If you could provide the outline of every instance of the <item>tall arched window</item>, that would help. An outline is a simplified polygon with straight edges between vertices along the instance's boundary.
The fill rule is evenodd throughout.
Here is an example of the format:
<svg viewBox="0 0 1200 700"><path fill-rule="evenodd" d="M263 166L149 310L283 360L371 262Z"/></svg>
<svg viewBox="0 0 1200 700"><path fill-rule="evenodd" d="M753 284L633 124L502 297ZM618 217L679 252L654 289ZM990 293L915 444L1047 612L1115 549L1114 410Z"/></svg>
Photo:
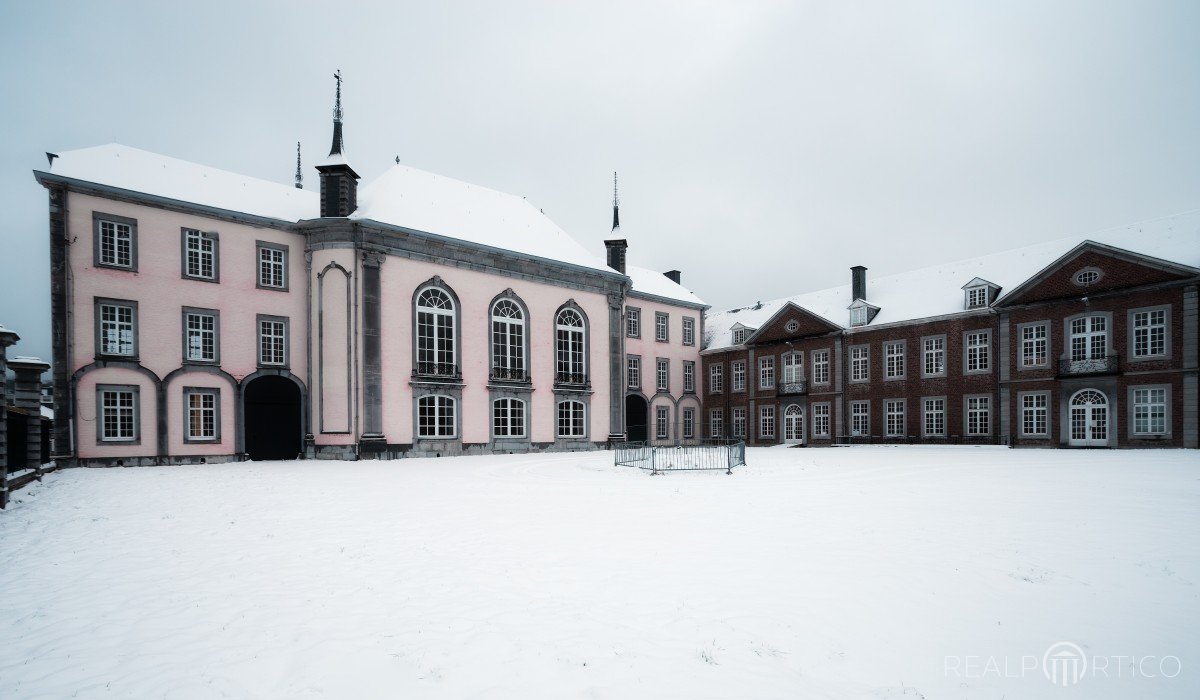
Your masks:
<svg viewBox="0 0 1200 700"><path fill-rule="evenodd" d="M585 324L580 312L570 308L563 308L556 317L556 381L560 383L575 384L586 384L587 380L585 361Z"/></svg>
<svg viewBox="0 0 1200 700"><path fill-rule="evenodd" d="M500 299L493 304L491 314L492 350L492 365L491 378L496 379L522 381L526 379L525 336L526 331L525 318L520 306L510 299Z"/></svg>
<svg viewBox="0 0 1200 700"><path fill-rule="evenodd" d="M456 402L453 397L442 395L426 395L418 399L418 409L417 434L419 438L452 438L456 436Z"/></svg>
<svg viewBox="0 0 1200 700"><path fill-rule="evenodd" d="M455 312L454 303L450 296L439 288L429 287L419 293L416 304L417 317L416 372L421 375L442 376L458 376L455 341Z"/></svg>

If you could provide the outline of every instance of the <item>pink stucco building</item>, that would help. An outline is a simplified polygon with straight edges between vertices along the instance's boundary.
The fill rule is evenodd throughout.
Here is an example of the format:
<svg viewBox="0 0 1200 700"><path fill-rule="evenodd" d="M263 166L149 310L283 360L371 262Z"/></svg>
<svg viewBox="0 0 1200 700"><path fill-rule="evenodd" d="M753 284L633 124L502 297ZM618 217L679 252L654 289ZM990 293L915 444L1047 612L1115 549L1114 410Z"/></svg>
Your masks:
<svg viewBox="0 0 1200 700"><path fill-rule="evenodd" d="M340 93L330 156L319 165L320 193L294 187L251 178L114 144L50 155L50 167L34 174L49 191L55 400L60 411L55 434L56 458L70 464L143 464L259 458L340 458L588 448L627 436L681 442L699 437L699 342L705 305L674 278L625 265L625 241L609 241L608 261L579 244L523 198L397 165L364 186L343 153Z"/></svg>

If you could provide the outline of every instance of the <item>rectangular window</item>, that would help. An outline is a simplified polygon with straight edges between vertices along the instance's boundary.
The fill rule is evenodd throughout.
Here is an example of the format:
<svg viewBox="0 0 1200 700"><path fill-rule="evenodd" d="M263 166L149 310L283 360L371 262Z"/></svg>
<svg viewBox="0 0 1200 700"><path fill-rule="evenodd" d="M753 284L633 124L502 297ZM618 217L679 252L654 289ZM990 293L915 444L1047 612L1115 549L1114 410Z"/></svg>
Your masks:
<svg viewBox="0 0 1200 700"><path fill-rule="evenodd" d="M1021 367L1039 367L1048 365L1048 327L1046 323L1035 325L1021 326Z"/></svg>
<svg viewBox="0 0 1200 700"><path fill-rule="evenodd" d="M890 342L884 344L885 378L890 379L901 379L905 377L905 344L902 342Z"/></svg>
<svg viewBox="0 0 1200 700"><path fill-rule="evenodd" d="M287 247L260 241L258 245L258 288L287 290Z"/></svg>
<svg viewBox="0 0 1200 700"><path fill-rule="evenodd" d="M186 422L187 428L186 435L187 441L201 441L212 442L218 440L219 413L219 391L214 389L185 389Z"/></svg>
<svg viewBox="0 0 1200 700"><path fill-rule="evenodd" d="M641 385L640 370L640 356L629 356L627 359L627 387L631 389L640 389Z"/></svg>
<svg viewBox="0 0 1200 700"><path fill-rule="evenodd" d="M656 361L656 387L658 391L669 391L669 359L659 358Z"/></svg>
<svg viewBox="0 0 1200 700"><path fill-rule="evenodd" d="M627 337L636 338L640 338L640 309L636 308L627 308L626 313L626 329Z"/></svg>
<svg viewBox="0 0 1200 700"><path fill-rule="evenodd" d="M97 266L116 268L137 271L137 241L136 220L127 218L93 212L94 260Z"/></svg>
<svg viewBox="0 0 1200 700"><path fill-rule="evenodd" d="M747 434L747 410L744 408L732 408L732 426L733 436L737 438L745 438Z"/></svg>
<svg viewBox="0 0 1200 700"><path fill-rule="evenodd" d="M732 343L735 345L739 345L744 344L747 336L747 329L743 328L734 328L732 331Z"/></svg>
<svg viewBox="0 0 1200 700"><path fill-rule="evenodd" d="M136 329L136 303L105 300L97 303L99 355L133 357L137 355Z"/></svg>
<svg viewBox="0 0 1200 700"><path fill-rule="evenodd" d="M188 362L216 362L218 358L218 347L217 312L197 311L187 310L184 314L184 360Z"/></svg>
<svg viewBox="0 0 1200 700"><path fill-rule="evenodd" d="M775 406L762 406L760 409L760 438L773 438L775 435Z"/></svg>
<svg viewBox="0 0 1200 700"><path fill-rule="evenodd" d="M946 352L945 346L946 342L945 336L936 336L923 339L924 354L923 359L923 376L929 377L944 376L946 372L945 358Z"/></svg>
<svg viewBox="0 0 1200 700"><path fill-rule="evenodd" d="M585 407L584 402L574 401L564 401L558 403L558 437L567 438L581 438L586 436Z"/></svg>
<svg viewBox="0 0 1200 700"><path fill-rule="evenodd" d="M966 397L967 418L966 433L971 436L985 436L990 434L990 397Z"/></svg>
<svg viewBox="0 0 1200 700"><path fill-rule="evenodd" d="M273 317L259 317L259 363L263 365L280 366L287 365L287 324L286 320Z"/></svg>
<svg viewBox="0 0 1200 700"><path fill-rule="evenodd" d="M865 401L855 401L850 403L851 415L851 435L856 436L868 436L870 433L869 418L869 402Z"/></svg>
<svg viewBox="0 0 1200 700"><path fill-rule="evenodd" d="M710 409L710 438L719 438L723 437L724 431L724 416L723 409Z"/></svg>
<svg viewBox="0 0 1200 700"><path fill-rule="evenodd" d="M813 352L813 384L828 384L830 381L830 350L817 350Z"/></svg>
<svg viewBox="0 0 1200 700"><path fill-rule="evenodd" d="M682 437L685 439L691 439L695 437L694 418L694 408L684 408L681 413L682 431Z"/></svg>
<svg viewBox="0 0 1200 700"><path fill-rule="evenodd" d="M934 437L945 437L945 398L927 398L923 400L924 410L924 435Z"/></svg>
<svg viewBox="0 0 1200 700"><path fill-rule="evenodd" d="M1166 310L1160 309L1133 313L1133 354L1135 358L1161 357L1166 355Z"/></svg>
<svg viewBox="0 0 1200 700"><path fill-rule="evenodd" d="M982 373L990 371L990 331L981 331L969 332L965 334L965 362L964 373Z"/></svg>
<svg viewBox="0 0 1200 700"><path fill-rule="evenodd" d="M1070 323L1070 338L1071 360L1077 362L1106 358L1108 345L1107 317L1097 315L1073 319Z"/></svg>
<svg viewBox="0 0 1200 700"><path fill-rule="evenodd" d="M655 335L656 341L665 342L669 341L669 314L661 312L655 312Z"/></svg>
<svg viewBox="0 0 1200 700"><path fill-rule="evenodd" d="M869 380L869 346L863 345L851 346L851 381L855 381L860 382Z"/></svg>
<svg viewBox="0 0 1200 700"><path fill-rule="evenodd" d="M737 361L731 363L731 390L736 392L739 391L745 391L746 387L746 383L747 365L746 361Z"/></svg>
<svg viewBox="0 0 1200 700"><path fill-rule="evenodd" d="M826 403L812 405L813 423L813 436L828 438L830 434L830 413L831 409L830 404Z"/></svg>
<svg viewBox="0 0 1200 700"><path fill-rule="evenodd" d="M1021 414L1022 436L1044 436L1048 434L1048 394L1041 393L1039 394L1025 394L1021 396Z"/></svg>
<svg viewBox="0 0 1200 700"><path fill-rule="evenodd" d="M682 341L684 345L691 346L695 344L695 319L688 317L684 317L682 320Z"/></svg>
<svg viewBox="0 0 1200 700"><path fill-rule="evenodd" d="M417 437L422 438L453 438L456 434L456 402L453 397L441 395L426 395L418 398L418 424Z"/></svg>
<svg viewBox="0 0 1200 700"><path fill-rule="evenodd" d="M666 406L656 406L656 438L660 440L666 440L669 436L669 408Z"/></svg>
<svg viewBox="0 0 1200 700"><path fill-rule="evenodd" d="M904 437L906 432L905 421L905 400L885 400L885 433L887 437Z"/></svg>
<svg viewBox="0 0 1200 700"><path fill-rule="evenodd" d="M804 368L803 364L804 356L802 352L791 352L783 356L782 377L782 382L788 385L793 384L797 384L804 381Z"/></svg>
<svg viewBox="0 0 1200 700"><path fill-rule="evenodd" d="M970 309L987 307L988 303L988 287L972 287L967 290L967 308Z"/></svg>
<svg viewBox="0 0 1200 700"><path fill-rule="evenodd" d="M851 326L854 327L865 325L867 322L867 308L864 306L858 306L850 309Z"/></svg>
<svg viewBox="0 0 1200 700"><path fill-rule="evenodd" d="M723 365L720 364L710 365L710 393L719 393L723 391Z"/></svg>
<svg viewBox="0 0 1200 700"><path fill-rule="evenodd" d="M695 393L695 361L683 361L683 388L684 392Z"/></svg>
<svg viewBox="0 0 1200 700"><path fill-rule="evenodd" d="M759 358L760 382L760 389L770 389L774 387L774 359L773 355Z"/></svg>
<svg viewBox="0 0 1200 700"><path fill-rule="evenodd" d="M183 273L185 277L202 280L213 281L217 279L218 271L216 234L185 228L182 232L184 250L183 255Z"/></svg>
<svg viewBox="0 0 1200 700"><path fill-rule="evenodd" d="M526 433L525 401L514 398L501 398L493 401L493 431L495 436L499 438L508 437L524 437Z"/></svg>
<svg viewBox="0 0 1200 700"><path fill-rule="evenodd" d="M1136 388L1134 392L1134 426L1133 433L1137 435L1159 435L1167 433L1167 393L1165 388Z"/></svg>
<svg viewBox="0 0 1200 700"><path fill-rule="evenodd" d="M99 441L104 442L136 442L138 438L138 392L136 387L109 387L98 385L100 411L99 430Z"/></svg>

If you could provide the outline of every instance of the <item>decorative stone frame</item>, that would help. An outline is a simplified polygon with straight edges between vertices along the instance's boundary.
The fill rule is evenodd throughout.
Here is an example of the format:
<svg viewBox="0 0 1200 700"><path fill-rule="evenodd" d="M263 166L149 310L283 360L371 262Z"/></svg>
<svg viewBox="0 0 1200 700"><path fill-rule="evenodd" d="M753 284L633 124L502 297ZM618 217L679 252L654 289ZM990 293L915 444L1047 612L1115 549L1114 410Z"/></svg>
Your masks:
<svg viewBox="0 0 1200 700"><path fill-rule="evenodd" d="M848 401L847 406L848 428L847 435L851 437L870 437L871 433L871 405L872 401L868 399L857 399ZM865 434L861 433L855 435L853 431L854 417L854 407L857 405L865 405L867 408L865 413L867 426Z"/></svg>
<svg viewBox="0 0 1200 700"><path fill-rule="evenodd" d="M257 314L255 323L256 337L256 367L260 369L290 369L291 350L290 346L292 338L289 317L263 314ZM284 327L284 359L282 364L274 363L264 363L262 355L262 325L263 321L282 322Z"/></svg>
<svg viewBox="0 0 1200 700"><path fill-rule="evenodd" d="M256 240L254 269L256 289L286 293L290 291L290 246L286 244ZM262 284L261 265L262 267L261 249L269 249L283 252L283 286L279 287Z"/></svg>
<svg viewBox="0 0 1200 700"><path fill-rule="evenodd" d="M220 310L214 309L185 306L181 310L181 363L188 365L219 365L221 360ZM187 318L189 314L211 316L214 320L214 357L210 360L189 359L188 354L188 335Z"/></svg>
<svg viewBox="0 0 1200 700"><path fill-rule="evenodd" d="M827 440L832 439L834 432L834 423L832 403L827 401L815 402L809 405L809 419L811 423L811 430L808 434L809 438L818 438ZM825 417L828 423L828 430L819 433L816 429L817 408L824 407L825 411Z"/></svg>
<svg viewBox="0 0 1200 700"><path fill-rule="evenodd" d="M1113 356L1116 352L1115 335L1115 328L1113 324L1113 312L1109 311L1096 310L1076 313L1062 319L1062 329L1063 347L1059 356L1059 360L1070 360L1071 356L1073 336L1071 330L1072 322L1079 319L1099 316L1105 318L1106 344L1105 352L1107 357Z"/></svg>
<svg viewBox="0 0 1200 700"><path fill-rule="evenodd" d="M730 393L737 393L741 394L748 393L752 381L749 377L749 372L752 367L749 359L735 360L730 362L729 384L730 388ZM743 379L741 388L736 388L733 383L735 374L734 370L735 366L739 364L743 366Z"/></svg>
<svg viewBox="0 0 1200 700"><path fill-rule="evenodd" d="M1054 356L1052 345L1052 336L1049 319L1036 321L1016 324L1016 330L1013 336L1013 342L1015 346L1015 366L1018 371L1030 371L1051 368ZM1030 365L1024 365L1023 358L1024 329L1028 327L1045 327L1046 356L1045 363Z"/></svg>
<svg viewBox="0 0 1200 700"><path fill-rule="evenodd" d="M531 399L532 389L528 387L514 386L489 386L488 411L489 434L493 448L503 450L519 450L528 451L531 445L532 428L534 423L532 410L533 404ZM497 436L495 430L495 402L501 399L515 399L524 403L524 436Z"/></svg>
<svg viewBox="0 0 1200 700"><path fill-rule="evenodd" d="M643 320L641 307L625 306L626 314L624 321L623 335L628 338L640 339L642 335ZM636 312L637 318L637 334L630 334L629 331L630 312Z"/></svg>
<svg viewBox="0 0 1200 700"><path fill-rule="evenodd" d="M964 376L973 375L982 375L991 374L995 365L995 352L993 346L993 334L991 329L987 328L968 330L962 332L962 372ZM969 354L968 337L972 335L983 333L987 338L986 347L988 363L986 368L973 370L969 369Z"/></svg>
<svg viewBox="0 0 1200 700"><path fill-rule="evenodd" d="M1072 283L1077 286L1086 288L1096 284L1105 277L1104 271L1099 268L1092 266L1086 266L1072 273L1071 278ZM1091 282L1083 282L1079 278L1086 273L1096 273L1097 276Z"/></svg>
<svg viewBox="0 0 1200 700"><path fill-rule="evenodd" d="M1054 433L1053 417L1055 412L1052 400L1052 391L1046 390L1018 391L1016 397L1016 419L1017 424L1015 432L1019 439L1051 439ZM1045 410L1046 416L1046 431L1041 433L1024 433L1024 396L1044 396L1046 400Z"/></svg>
<svg viewBox="0 0 1200 700"><path fill-rule="evenodd" d="M871 382L870 359L870 344L865 343L861 344L852 344L847 347L848 371L847 382L853 384L863 384ZM857 379L854 378L854 350L863 348L866 352L865 364L866 368L866 377Z"/></svg>
<svg viewBox="0 0 1200 700"><path fill-rule="evenodd" d="M576 388L580 386L557 381L558 342L557 333L558 317L565 310L569 309L579 314L583 323L583 373L585 380L582 386L583 390L591 387L591 343L590 320L586 312L572 297L558 307L554 312L552 330L552 352L551 361L556 390L560 388ZM555 414L555 433L557 436L557 408ZM590 421L590 405L585 411Z"/></svg>
<svg viewBox="0 0 1200 700"><path fill-rule="evenodd" d="M920 349L920 376L922 379L929 378L944 378L948 376L949 360L949 354L948 339L947 335L943 333L924 336L920 339L921 344ZM941 372L930 373L926 371L926 355L927 351L926 346L927 341L939 339L939 337L942 341L943 366Z"/></svg>
<svg viewBox="0 0 1200 700"><path fill-rule="evenodd" d="M449 448L457 447L461 449L463 429L462 420L463 410L462 385L452 385L436 382L432 383L412 381L412 398L411 409L413 448L418 451L444 452ZM431 396L446 396L454 400L454 434L450 436L421 437L419 426L419 399Z"/></svg>
<svg viewBox="0 0 1200 700"><path fill-rule="evenodd" d="M1127 389L1127 409L1126 434L1128 440L1170 440L1173 436L1173 420L1174 416L1172 400L1172 385L1168 383L1128 385ZM1149 389L1164 389L1164 433L1135 433L1136 424L1135 420L1136 412L1135 400L1136 390L1145 390ZM1116 415L1114 411L1110 411L1110 416Z"/></svg>
<svg viewBox="0 0 1200 700"><path fill-rule="evenodd" d="M654 376L655 394L671 394L671 364L669 358L659 357L655 357L655 374ZM665 364L665 375L666 379L665 386L659 382L660 366Z"/></svg>
<svg viewBox="0 0 1200 700"><path fill-rule="evenodd" d="M725 392L725 385L726 381L725 372L725 362L716 362L708 365L709 370L707 380L706 389L708 394L720 394ZM716 387L712 379L714 375L712 371L717 369L717 373L721 378L720 385Z"/></svg>
<svg viewBox="0 0 1200 700"><path fill-rule="evenodd" d="M210 283L220 283L220 240L219 233L215 231L203 231L199 229L187 227L180 227L180 247L181 279ZM213 276L210 278L188 274L187 259L187 236L189 232L197 232L204 238L213 241ZM285 252L285 273L287 268L286 263L287 255Z"/></svg>
<svg viewBox="0 0 1200 700"><path fill-rule="evenodd" d="M94 297L93 305L94 321L94 355L97 360L117 360L135 362L139 362L140 350L139 304L137 301L102 297ZM132 308L132 354L127 355L103 353L102 315L101 310L102 305L124 306Z"/></svg>
<svg viewBox="0 0 1200 700"><path fill-rule="evenodd" d="M834 355L832 348L821 348L810 351L810 374L812 378L812 384L815 386L828 386L832 384L834 375L834 365L833 361ZM816 377L816 372L818 356L824 353L827 370L827 378L823 381L818 381Z"/></svg>
<svg viewBox="0 0 1200 700"><path fill-rule="evenodd" d="M909 413L907 407L907 397L902 396L898 397L886 398L881 401L881 419L882 429L881 433L885 439L895 439L907 437L908 429L907 431ZM901 422L899 434L893 434L889 432L889 404L899 403L901 407Z"/></svg>
<svg viewBox="0 0 1200 700"><path fill-rule="evenodd" d="M725 419L725 414L724 407L711 407L708 412L708 419L704 433L711 439L726 437L727 429L728 425ZM713 422L719 416L720 418L720 430L713 432Z"/></svg>
<svg viewBox="0 0 1200 700"><path fill-rule="evenodd" d="M137 219L93 211L93 267L138 273L138 224ZM101 220L130 226L130 266L124 266L101 262L101 241L100 226Z"/></svg>
<svg viewBox="0 0 1200 700"><path fill-rule="evenodd" d="M449 382L461 382L462 367L461 363L462 353L462 304L454 290L439 276L435 276L417 286L412 295L410 304L411 314L411 352L412 376L420 381L440 383ZM454 364L457 369L456 377L446 377L423 375L417 373L419 360L418 345L418 301L422 293L429 289L436 289L446 294L453 305L453 314ZM490 328L491 305L487 311L489 327ZM490 344L491 335L490 331L486 336ZM489 348L489 361L491 351Z"/></svg>
<svg viewBox="0 0 1200 700"><path fill-rule="evenodd" d="M923 396L919 398L921 437L925 438L944 439L948 438L949 432L949 405L947 396L942 395L938 396ZM943 432L940 434L930 434L927 422L927 417L926 402L931 400L935 401L939 399L942 403L942 420Z"/></svg>
<svg viewBox="0 0 1200 700"><path fill-rule="evenodd" d="M642 357L638 354L626 354L625 381L625 388L627 392L630 391L641 392L644 373L641 361ZM630 363L636 360L638 379L637 384L631 383Z"/></svg>
<svg viewBox="0 0 1200 700"><path fill-rule="evenodd" d="M219 387L204 387L184 386L183 390L182 417L182 436L184 444L222 444L222 429L221 392ZM189 402L192 394L210 394L215 396L214 407L214 425L215 435L211 438L196 438L189 435L190 422L189 417Z"/></svg>
<svg viewBox="0 0 1200 700"><path fill-rule="evenodd" d="M512 288L508 288L491 299L487 307L486 320L487 324L488 354L489 361L488 370L489 382L516 383L530 384L532 375L531 356L532 318L527 305ZM504 300L510 301L515 304L522 314L523 328L523 365L522 370L525 376L524 380L500 379L492 377L492 370L496 367L493 319L493 310L497 303ZM456 313L460 313L457 300L449 290L448 292L455 303ZM415 321L415 301L414 303L414 323ZM457 334L457 318L456 320L456 336ZM416 329L414 325L414 338Z"/></svg>
<svg viewBox="0 0 1200 700"><path fill-rule="evenodd" d="M962 395L961 416L961 435L965 438L971 438L990 437L996 433L997 407L996 397L992 394L986 393L974 393ZM988 400L988 429L986 433L970 433L969 428L969 399L982 399Z"/></svg>
<svg viewBox="0 0 1200 700"><path fill-rule="evenodd" d="M681 341L684 346L696 346L696 318L688 316L683 316L681 322ZM691 339L689 342L687 330L690 323L691 329Z"/></svg>
<svg viewBox="0 0 1200 700"><path fill-rule="evenodd" d="M690 360L684 360L682 363L682 391L684 395L694 395L698 394L696 389L698 377L697 376L697 362ZM688 371L690 367L691 373L691 389L688 388Z"/></svg>
<svg viewBox="0 0 1200 700"><path fill-rule="evenodd" d="M670 343L670 314L666 312L655 311L654 334L655 342L666 343ZM664 321L663 325L665 329L665 336L660 338L658 333L659 323L660 319Z"/></svg>
<svg viewBox="0 0 1200 700"><path fill-rule="evenodd" d="M1127 353L1125 358L1127 362L1140 362L1169 360L1173 358L1172 336L1173 328L1171 304L1153 306L1128 309L1126 317L1127 338ZM1139 356L1135 355L1135 333L1134 318L1136 314L1163 310L1164 314L1164 354Z"/></svg>
<svg viewBox="0 0 1200 700"><path fill-rule="evenodd" d="M95 403L96 407L95 418L96 423L95 440L97 445L140 445L142 436L141 424L140 385L116 384L95 384ZM134 437L130 439L107 439L103 438L104 430L103 394L107 391L127 391L133 393L133 419Z"/></svg>
<svg viewBox="0 0 1200 700"><path fill-rule="evenodd" d="M779 383L778 378L776 356L773 354L765 354L756 357L756 385L758 390L766 391L775 390ZM771 369L771 385L764 385L763 380L764 370L768 363Z"/></svg>
<svg viewBox="0 0 1200 700"><path fill-rule="evenodd" d="M907 363L909 359L909 355L907 349L907 339L896 339L892 340L886 340L881 343L881 379L884 381L905 381L907 378ZM888 376L888 357L887 348L894 345L898 345L901 351L900 356L900 374L897 376Z"/></svg>
<svg viewBox="0 0 1200 700"><path fill-rule="evenodd" d="M567 448L589 442L591 434L591 421L592 415L591 392L584 390L561 389L557 388L554 391L554 405L552 417L553 425L554 443L556 447ZM566 401L572 401L582 403L584 408L583 424L585 433L581 436L560 436L559 431L559 404Z"/></svg>

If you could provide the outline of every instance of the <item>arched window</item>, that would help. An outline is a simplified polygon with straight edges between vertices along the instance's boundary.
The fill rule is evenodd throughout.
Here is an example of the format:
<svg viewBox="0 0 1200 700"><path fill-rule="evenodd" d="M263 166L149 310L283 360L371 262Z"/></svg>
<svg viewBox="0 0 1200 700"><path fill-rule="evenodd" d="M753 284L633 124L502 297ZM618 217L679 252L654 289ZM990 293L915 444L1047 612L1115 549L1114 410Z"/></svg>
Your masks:
<svg viewBox="0 0 1200 700"><path fill-rule="evenodd" d="M512 398L501 398L493 401L493 433L496 438L526 437L526 403L520 399Z"/></svg>
<svg viewBox="0 0 1200 700"><path fill-rule="evenodd" d="M585 361L585 324L580 312L570 308L563 308L556 317L556 381L560 383L575 384L586 384L587 380Z"/></svg>
<svg viewBox="0 0 1200 700"><path fill-rule="evenodd" d="M426 395L418 399L418 409L417 434L419 438L452 438L457 435L456 426L456 402L454 398L444 395Z"/></svg>
<svg viewBox="0 0 1200 700"><path fill-rule="evenodd" d="M558 437L569 438L586 437L585 403L579 401L567 400L558 403Z"/></svg>
<svg viewBox="0 0 1200 700"><path fill-rule="evenodd" d="M491 313L492 351L492 364L491 379L518 380L522 381L526 379L525 337L526 329L524 313L518 304L510 299L499 299L493 304Z"/></svg>
<svg viewBox="0 0 1200 700"><path fill-rule="evenodd" d="M455 310L453 301L447 293L435 287L430 287L421 291L417 298L416 306L417 344L416 373L421 375L440 376L458 376L455 341Z"/></svg>

